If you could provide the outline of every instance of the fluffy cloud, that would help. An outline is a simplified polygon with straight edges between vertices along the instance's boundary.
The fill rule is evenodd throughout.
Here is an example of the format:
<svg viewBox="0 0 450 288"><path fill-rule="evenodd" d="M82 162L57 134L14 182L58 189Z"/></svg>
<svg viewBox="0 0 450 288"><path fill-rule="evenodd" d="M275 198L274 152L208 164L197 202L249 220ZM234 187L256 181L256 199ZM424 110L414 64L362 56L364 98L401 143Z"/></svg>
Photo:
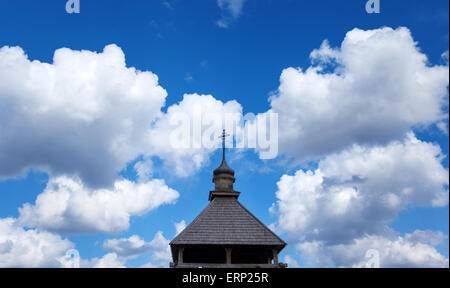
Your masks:
<svg viewBox="0 0 450 288"><path fill-rule="evenodd" d="M134 235L128 238L114 239L107 239L103 244L103 248L113 251L115 255L116 254L123 258L131 258L139 256L148 253L152 254L152 259L156 264L152 263L148 263L147 266L156 267L168 267L168 263L170 262L171 258L170 245L169 247L170 240L166 239L161 231L158 231L152 241L147 242L142 239L137 235Z"/></svg>
<svg viewBox="0 0 450 288"><path fill-rule="evenodd" d="M364 144L385 144L393 140L402 138L411 128L440 123L448 118L445 108L448 104L449 67L429 64L426 56L420 50L407 28L366 30L355 29L349 32L339 48L331 48L326 40L319 49L310 53L313 65L305 70L287 67L282 73L278 90L270 99L271 111L279 114L279 129L280 151L301 161L311 159L333 153L355 143Z"/></svg>
<svg viewBox="0 0 450 288"><path fill-rule="evenodd" d="M88 187L99 188L112 186L118 173L134 160L142 156L145 160L137 163L135 167L141 182L152 177L153 166L152 157L159 157L169 169L174 171L177 176L188 176L195 172L208 161L213 149L192 145L186 149L179 149L171 140L172 135L181 129L175 120L178 115L188 116L192 126L184 135L193 138L195 131L194 122L197 116L215 115L223 119L228 112L242 114L242 107L235 101L224 103L209 95L187 94L182 101L168 108L166 113L161 112L167 93L158 83L158 78L155 74L126 67L125 56L119 47L112 45L105 47L102 53L87 51L76 51L65 48L56 50L51 64L30 60L20 47L4 47L0 49L0 107L3 112L0 116L0 179L22 176L30 169L37 169L49 173L53 178L65 175L78 176ZM222 123L201 123L202 132L209 128L218 134L222 128Z"/></svg>
<svg viewBox="0 0 450 288"><path fill-rule="evenodd" d="M67 250L73 248L74 244L68 240L62 238L58 235L44 231L36 230L26 230L18 224L16 220L11 218L0 219L0 267L59 267L62 265L58 260L65 254Z"/></svg>
<svg viewBox="0 0 450 288"><path fill-rule="evenodd" d="M153 253L152 258L155 261L161 261L165 263L166 264L168 264L172 258L171 259L170 245L169 247L170 240L166 239L161 231L159 231L155 236L153 240L149 243L152 248Z"/></svg>
<svg viewBox="0 0 450 288"><path fill-rule="evenodd" d="M184 177L191 175L208 162L211 154L215 151L220 141L217 137L221 132L223 128L222 123L224 123L228 115L235 115L242 116L242 107L237 101L231 101L224 103L216 99L210 95L186 94L181 102L170 106L165 114L157 120L147 135L147 143L148 149L153 155L163 159L166 166L170 168L177 176ZM209 132L214 133L209 149L205 144L205 137L210 134Z"/></svg>
<svg viewBox="0 0 450 288"><path fill-rule="evenodd" d="M151 247L150 243L143 240L137 235L134 235L128 238L114 239L109 239L105 240L103 244L103 248L109 250L113 251L119 255L125 257L131 257L140 255L146 253L150 251Z"/></svg>
<svg viewBox="0 0 450 288"><path fill-rule="evenodd" d="M186 223L185 220L180 221L182 222L176 223L175 222L176 235L180 234L186 227Z"/></svg>
<svg viewBox="0 0 450 288"><path fill-rule="evenodd" d="M332 249L343 248L339 251L345 251L345 247L359 249L356 245L373 242L388 243L406 253L420 249L421 253L429 252L436 261L429 264L434 265L445 258L438 257L433 247L442 240L436 237L425 241L430 235L417 232L402 239L393 241L393 232L387 226L402 210L409 206L440 207L447 206L449 201L448 180L449 171L441 165L443 157L438 146L418 140L412 133L402 142L395 141L386 146L378 146L369 148L356 145L340 153L330 155L320 161L315 171L298 170L294 176L284 175L278 183L277 202L270 210L279 217L275 228L281 232L287 232L291 243L300 243L299 248L307 255L317 256L321 253L327 254ZM409 258L402 258L403 260L395 259L385 260L387 266L405 265ZM341 262L333 258L333 262L343 266L355 260ZM425 258L419 258L416 262L410 263L420 265ZM325 265L328 261L322 260L319 265ZM384 258L391 257L385 251ZM381 248L384 244L374 245Z"/></svg>
<svg viewBox="0 0 450 288"><path fill-rule="evenodd" d="M373 267L377 261L380 267L409 267L413 268L434 267L448 268L449 264L449 259L441 255L434 247L441 242L431 242L427 238L443 240L443 236L441 232L423 231L418 230L411 234L407 234L403 237L399 236L394 236L390 237L373 235L359 238L348 244L332 245L327 245L322 242L305 242L298 245L298 249L302 252L303 257L308 261L312 261L308 265L347 267Z"/></svg>
<svg viewBox="0 0 450 288"><path fill-rule="evenodd" d="M222 11L222 18L216 22L219 27L226 28L234 21L241 16L242 11L245 0L217 0L217 4Z"/></svg>
<svg viewBox="0 0 450 288"><path fill-rule="evenodd" d="M0 267L9 268L13 267L36 268L60 268L64 267L71 268L75 268L74 263L71 263L67 257L67 252L74 251L80 256L77 251L72 249L76 246L71 241L62 238L59 235L38 229L24 229L16 219L10 218L0 219ZM80 257L80 267L101 268L124 268L127 259L114 253L109 253L100 258L84 259Z"/></svg>
<svg viewBox="0 0 450 288"><path fill-rule="evenodd" d="M164 204L171 204L178 198L179 194L165 184L163 180L154 180L142 183L136 183L125 180L116 181L113 189L91 189L85 186L80 179L62 176L50 179L43 193L38 196L34 205L26 204L19 208L20 215L19 222L28 227L40 227L47 230L63 233L89 233L102 232L115 233L128 229L130 217L142 215Z"/></svg>
<svg viewBox="0 0 450 288"><path fill-rule="evenodd" d="M95 258L88 260L82 260L81 263L81 267L86 268L126 268L125 263L126 263L126 259L120 257L115 253L109 253L100 258Z"/></svg>
<svg viewBox="0 0 450 288"><path fill-rule="evenodd" d="M448 181L449 172L441 165L442 155L439 147L416 139L411 133L403 142L394 142L385 147L366 148L356 145L349 149L338 154L331 155L319 162L318 169L314 171L299 170L294 176L284 175L278 183L277 202L271 211L278 215L278 230L289 232L296 240L301 235L306 241L346 242L367 234L381 233L385 230L386 224L393 220L401 210L405 209L407 205L431 207L439 207L447 205L449 200Z"/></svg>
<svg viewBox="0 0 450 288"><path fill-rule="evenodd" d="M0 136L0 178L7 178L25 174L28 169L33 168L43 170L55 176L66 174L77 175L90 186L112 185L118 172L145 150L145 133L159 114L168 93L158 83L158 78L155 74L126 67L125 57L121 49L113 44L105 47L102 53L87 51L76 51L64 48L55 51L52 64L35 61L31 61L20 47L0 47Z"/></svg>

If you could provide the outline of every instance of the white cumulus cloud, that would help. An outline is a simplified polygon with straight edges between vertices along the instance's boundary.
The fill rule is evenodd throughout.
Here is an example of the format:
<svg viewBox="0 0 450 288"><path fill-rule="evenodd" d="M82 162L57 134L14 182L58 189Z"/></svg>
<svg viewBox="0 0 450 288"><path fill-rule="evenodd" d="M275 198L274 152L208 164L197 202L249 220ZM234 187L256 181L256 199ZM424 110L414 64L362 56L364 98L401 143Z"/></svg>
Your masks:
<svg viewBox="0 0 450 288"><path fill-rule="evenodd" d="M228 115L235 115L242 116L242 106L236 101L223 102L210 95L186 94L182 101L169 107L166 113L156 121L152 128L147 135L147 145L152 154L164 160L165 165L179 177L185 177L191 175L200 169L204 165L208 163L210 156L217 148L220 141L217 136L222 132L223 126ZM212 135L213 139L209 139L207 135Z"/></svg>
<svg viewBox="0 0 450 288"><path fill-rule="evenodd" d="M16 219L7 218L5 219L0 219L0 267L24 267L28 268L47 267L60 267L61 265L58 259L65 255L66 251L74 247L73 243L66 239L61 238L59 235L40 230L32 229L27 230L18 224Z"/></svg>
<svg viewBox="0 0 450 288"><path fill-rule="evenodd" d="M182 222L177 223L173 224L175 225L176 232L176 235L180 234L186 227L186 223L185 220L180 221Z"/></svg>
<svg viewBox="0 0 450 288"><path fill-rule="evenodd" d="M47 230L63 233L91 233L102 232L115 233L128 229L130 217L143 215L149 211L155 209L161 205L173 203L179 196L178 192L168 187L163 180L153 180L142 183L135 183L125 179L116 181L112 189L93 189L86 187L80 179L63 176L50 179L43 193L38 196L34 205L28 203L19 208L20 215L19 222L23 225L30 227L40 227Z"/></svg>
<svg viewBox="0 0 450 288"><path fill-rule="evenodd" d="M158 76L148 71L140 71L132 67L127 67L123 51L115 45L109 45L100 53L85 50L77 51L66 48L55 50L52 64L29 59L21 47L0 47L0 141L0 180L23 176L31 169L44 171L54 178L67 175L80 177L85 185L94 188L111 187L120 172L136 159L145 159L136 163L135 169L141 182L152 178L154 156L162 159L165 167L182 177L191 175L208 162L210 154L215 150L201 145L192 145L187 149L179 149L170 138L181 128L174 119L181 114L186 115L191 125L183 136L194 138L195 129L194 122L197 116L214 115L223 120L227 113L243 114L241 105L237 101L221 102L210 95L186 94L182 101L167 108L167 113L162 113L167 93L158 83ZM223 123L202 123L200 133L208 129L220 134Z"/></svg>
<svg viewBox="0 0 450 288"><path fill-rule="evenodd" d="M409 205L427 207L443 207L449 203L448 179L449 171L441 165L442 155L439 147L416 139L414 135L410 134L403 142L394 142L387 146L367 148L357 145L338 154L329 155L319 163L318 168L314 171L298 170L295 175L284 175L278 183L277 204L270 210L278 215L278 229L288 232L296 239L301 236L307 240L317 240L331 242L345 242L363 235L382 232L387 224L395 218L399 212Z"/></svg>
<svg viewBox="0 0 450 288"><path fill-rule="evenodd" d="M355 143L362 144L385 144L393 140L403 138L406 133L415 127L425 127L448 120L448 115L445 111L448 106L449 65L431 65L428 61L427 56L423 54L407 28L382 28L368 31L357 29L348 32L340 47L332 48L326 40L320 48L311 53L312 66L306 69L298 68L286 68L281 75L279 88L270 99L271 111L279 114L279 138L280 152L294 158L299 162L314 159L343 149Z"/></svg>
<svg viewBox="0 0 450 288"><path fill-rule="evenodd" d="M0 48L0 143L0 179L24 175L31 168L42 170L56 176L68 174L77 175L90 186L98 187L112 184L120 170L129 162L145 151L145 135L152 122L160 115L167 93L158 83L158 78L155 74L126 67L125 56L121 49L115 45L109 45L100 53L88 51L76 51L66 48L55 50L52 64L30 60L20 47L6 47Z"/></svg>
<svg viewBox="0 0 450 288"><path fill-rule="evenodd" d="M81 262L81 267L86 268L126 268L125 264L127 260L124 258L119 257L116 253L107 253L107 254L100 258L96 257L89 260L86 260L82 259Z"/></svg>
<svg viewBox="0 0 450 288"><path fill-rule="evenodd" d="M114 239L109 239L105 240L103 244L103 248L109 250L113 251L119 255L125 257L131 257L140 255L149 252L151 248L150 243L146 242L137 235L133 235L128 238Z"/></svg>
<svg viewBox="0 0 450 288"><path fill-rule="evenodd" d="M299 244L297 248L299 249L309 265L315 265L323 267L333 266L340 267L373 267L373 260L378 261L379 267L390 268L406 267L415 268L449 268L449 259L440 254L434 246L440 243L431 244L425 239L421 239L421 241L413 240L417 234L431 238L442 237L442 233L429 231L422 231L418 230L410 234L403 236L392 236L368 235L357 239L347 244L327 245L323 242L306 242Z"/></svg>
<svg viewBox="0 0 450 288"><path fill-rule="evenodd" d="M130 236L129 238L113 239L107 239L103 244L103 248L111 251L123 258L132 258L147 254L151 254L152 261L145 266L158 267L168 267L171 259L170 245L169 247L170 240L165 238L162 231L158 231L154 237L150 242L146 242L137 235Z"/></svg>
<svg viewBox="0 0 450 288"><path fill-rule="evenodd" d="M284 175L278 183L277 202L270 209L278 218L275 228L281 232L287 232L290 244L298 244L302 251L320 251L312 254L328 253L330 247L346 247L358 239L373 239L386 241L395 233L388 228L388 224L397 217L398 213L410 206L433 207L443 207L449 204L449 171L441 165L443 158L439 146L421 141L411 133L402 142L395 141L386 146L366 147L355 145L339 153L330 155L320 161L316 170L299 170L293 175ZM405 251L419 249L424 253L429 252L437 259L433 247L443 239L439 237L430 238L430 234L417 233L404 237L399 247ZM406 265L408 258L401 260L386 260L386 266ZM322 266L328 261L319 261ZM341 265L337 260L333 259L334 263ZM416 243L421 243L429 246L421 246ZM351 262L343 262L342 266Z"/></svg>

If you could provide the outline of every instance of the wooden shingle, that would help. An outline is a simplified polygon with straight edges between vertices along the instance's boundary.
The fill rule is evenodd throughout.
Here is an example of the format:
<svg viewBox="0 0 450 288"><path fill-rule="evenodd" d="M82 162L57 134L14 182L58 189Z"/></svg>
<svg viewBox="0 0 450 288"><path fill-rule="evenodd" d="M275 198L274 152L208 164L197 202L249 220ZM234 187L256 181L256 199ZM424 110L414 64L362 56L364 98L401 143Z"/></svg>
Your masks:
<svg viewBox="0 0 450 288"><path fill-rule="evenodd" d="M234 197L215 197L211 202L192 223L181 232L170 244L173 245L255 245L278 246L284 247L287 244L281 239L251 213Z"/></svg>

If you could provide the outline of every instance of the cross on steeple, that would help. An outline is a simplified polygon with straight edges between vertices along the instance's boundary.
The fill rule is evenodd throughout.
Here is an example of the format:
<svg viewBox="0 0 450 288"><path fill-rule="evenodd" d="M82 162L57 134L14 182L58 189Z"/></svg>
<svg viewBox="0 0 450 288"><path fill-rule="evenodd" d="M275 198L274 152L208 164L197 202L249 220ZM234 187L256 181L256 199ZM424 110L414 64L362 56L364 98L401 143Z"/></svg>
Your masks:
<svg viewBox="0 0 450 288"><path fill-rule="evenodd" d="M230 134L227 134L225 129L223 129L223 132L221 136L218 137L222 139L223 156L223 161L225 161L225 143L226 137L230 136Z"/></svg>
<svg viewBox="0 0 450 288"><path fill-rule="evenodd" d="M214 173L213 181L215 184L215 190L210 192L209 200L211 201L217 196L224 196L238 197L239 193L233 190L233 185L235 181L234 174L235 174L234 170L230 168L226 162L225 157L225 143L226 137L231 136L227 134L224 128L222 135L218 138L222 139L223 157L222 163L218 168L214 170L213 175Z"/></svg>

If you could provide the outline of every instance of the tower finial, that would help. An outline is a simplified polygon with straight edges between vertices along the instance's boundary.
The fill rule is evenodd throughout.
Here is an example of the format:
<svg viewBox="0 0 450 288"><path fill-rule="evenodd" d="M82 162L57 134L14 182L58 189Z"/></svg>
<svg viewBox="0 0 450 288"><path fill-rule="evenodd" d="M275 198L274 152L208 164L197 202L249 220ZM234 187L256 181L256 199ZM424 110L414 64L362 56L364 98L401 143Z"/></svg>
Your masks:
<svg viewBox="0 0 450 288"><path fill-rule="evenodd" d="M223 129L223 132L221 136L218 137L222 139L223 158L223 161L225 161L225 141L226 137L230 136L230 134L227 134L225 129Z"/></svg>
<svg viewBox="0 0 450 288"><path fill-rule="evenodd" d="M222 134L219 138L223 139L222 140L223 156L223 160L221 164L218 168L214 170L214 174L213 181L215 184L215 190L211 191L209 199L211 201L215 196L219 195L230 195L236 197L240 194L236 194L233 188L233 185L235 181L234 174L235 174L234 170L229 167L226 162L225 157L225 138L231 135L227 134L225 128Z"/></svg>

